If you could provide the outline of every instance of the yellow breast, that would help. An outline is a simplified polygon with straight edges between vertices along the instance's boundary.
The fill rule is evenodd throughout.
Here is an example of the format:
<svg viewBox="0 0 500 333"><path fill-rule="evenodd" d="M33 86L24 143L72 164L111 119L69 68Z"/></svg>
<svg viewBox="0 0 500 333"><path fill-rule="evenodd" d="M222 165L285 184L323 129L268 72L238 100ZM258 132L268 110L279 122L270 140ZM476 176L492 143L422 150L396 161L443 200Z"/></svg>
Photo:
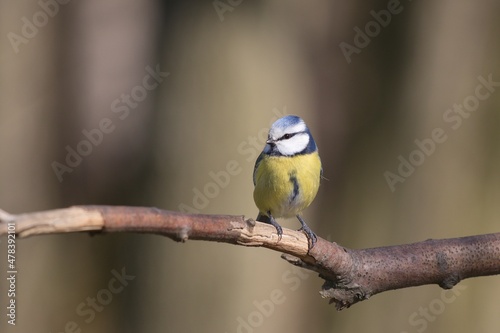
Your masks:
<svg viewBox="0 0 500 333"><path fill-rule="evenodd" d="M269 210L274 217L292 217L300 213L311 204L315 197L319 188L321 169L321 162L318 153L315 152L310 154L298 155L292 157L264 155L255 172L255 179L254 200L260 212L266 215Z"/></svg>

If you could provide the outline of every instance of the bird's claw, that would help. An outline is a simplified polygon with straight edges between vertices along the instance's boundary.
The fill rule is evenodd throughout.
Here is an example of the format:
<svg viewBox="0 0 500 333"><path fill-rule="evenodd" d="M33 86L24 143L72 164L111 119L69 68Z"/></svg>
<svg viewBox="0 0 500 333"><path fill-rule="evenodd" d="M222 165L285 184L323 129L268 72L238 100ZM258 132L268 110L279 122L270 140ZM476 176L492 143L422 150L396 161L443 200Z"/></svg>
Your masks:
<svg viewBox="0 0 500 333"><path fill-rule="evenodd" d="M278 237L278 243L282 238L283 232L282 228L275 220L272 216L270 212L268 212L269 220L270 224L273 225L276 229Z"/></svg>
<svg viewBox="0 0 500 333"><path fill-rule="evenodd" d="M308 250L311 250L315 245L317 241L317 237L315 233L304 223L301 228L298 229L298 231L303 231L308 239Z"/></svg>
<svg viewBox="0 0 500 333"><path fill-rule="evenodd" d="M278 242L282 239L283 231L282 232L282 227L278 225L276 226L275 227L277 231L278 238Z"/></svg>

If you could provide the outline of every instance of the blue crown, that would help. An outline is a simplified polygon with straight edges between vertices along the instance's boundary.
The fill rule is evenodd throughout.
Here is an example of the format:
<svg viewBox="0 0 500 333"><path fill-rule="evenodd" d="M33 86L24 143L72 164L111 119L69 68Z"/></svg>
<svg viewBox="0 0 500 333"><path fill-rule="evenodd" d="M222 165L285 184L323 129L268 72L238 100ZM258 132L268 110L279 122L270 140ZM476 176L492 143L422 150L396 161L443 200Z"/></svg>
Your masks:
<svg viewBox="0 0 500 333"><path fill-rule="evenodd" d="M303 120L299 117L294 115L287 115L277 120L273 123L272 127L276 127L282 129L299 124L301 122L305 124Z"/></svg>

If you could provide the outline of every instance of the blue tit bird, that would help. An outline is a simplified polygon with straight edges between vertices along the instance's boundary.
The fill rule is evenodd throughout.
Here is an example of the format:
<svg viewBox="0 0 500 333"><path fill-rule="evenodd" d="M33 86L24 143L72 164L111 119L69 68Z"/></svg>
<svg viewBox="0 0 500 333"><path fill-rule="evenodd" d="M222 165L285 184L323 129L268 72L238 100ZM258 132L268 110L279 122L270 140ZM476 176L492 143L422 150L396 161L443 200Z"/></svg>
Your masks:
<svg viewBox="0 0 500 333"><path fill-rule="evenodd" d="M276 222L275 218L288 218L296 216L302 226L299 230L303 231L310 241L310 249L314 246L317 240L315 233L309 228L301 216L302 211L312 203L318 191L322 174L322 167L316 144L305 122L299 116L289 115L276 120L270 128L266 145L256 161L253 174L254 190L253 197L259 212L257 220L263 222L272 224L276 228L279 242L282 236L282 227Z"/></svg>

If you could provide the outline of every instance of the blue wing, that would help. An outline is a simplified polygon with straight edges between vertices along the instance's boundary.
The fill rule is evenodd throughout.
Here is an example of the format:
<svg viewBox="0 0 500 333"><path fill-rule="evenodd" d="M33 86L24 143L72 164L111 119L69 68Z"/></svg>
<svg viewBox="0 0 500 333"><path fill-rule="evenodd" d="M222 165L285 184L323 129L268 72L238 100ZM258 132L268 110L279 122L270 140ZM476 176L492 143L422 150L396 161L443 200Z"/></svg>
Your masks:
<svg viewBox="0 0 500 333"><path fill-rule="evenodd" d="M257 169L263 158L264 154L263 151L258 157L255 163L253 175L253 180L254 186L256 185L256 181L255 176L256 178L256 173ZM257 216L256 220L262 222L271 224L270 219L268 216L264 215L259 212L258 216Z"/></svg>
<svg viewBox="0 0 500 333"><path fill-rule="evenodd" d="M258 157L255 163L253 175L253 181L254 187L256 184L256 178L255 180L256 175L256 171L259 165L263 158L264 153L262 152Z"/></svg>

